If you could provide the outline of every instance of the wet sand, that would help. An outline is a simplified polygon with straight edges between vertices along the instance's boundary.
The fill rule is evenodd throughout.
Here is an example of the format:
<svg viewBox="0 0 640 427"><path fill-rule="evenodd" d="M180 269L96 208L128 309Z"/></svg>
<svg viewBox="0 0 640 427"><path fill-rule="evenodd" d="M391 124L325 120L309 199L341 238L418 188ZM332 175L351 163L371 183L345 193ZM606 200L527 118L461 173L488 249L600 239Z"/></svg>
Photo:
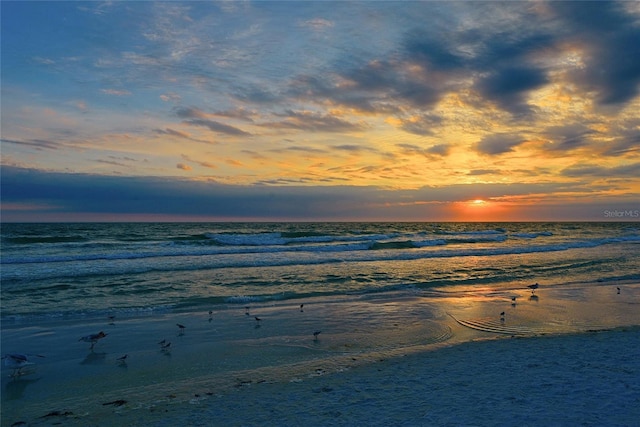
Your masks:
<svg viewBox="0 0 640 427"><path fill-rule="evenodd" d="M104 319L60 319L42 324L2 324L2 353L18 352L42 354L31 374L9 378L10 370L2 366L2 427L22 422L26 425L214 425L489 425L538 424L630 425L640 417L640 284L626 283L619 295L615 285L597 284L541 288L533 294L527 289L475 289L450 295L444 290L303 301L303 310L295 303L250 306L248 315L244 306L235 304L197 313L150 313L147 317ZM79 337L102 330L108 335L91 349ZM158 343L162 340L172 344L165 350ZM127 353L125 364L117 360Z"/></svg>

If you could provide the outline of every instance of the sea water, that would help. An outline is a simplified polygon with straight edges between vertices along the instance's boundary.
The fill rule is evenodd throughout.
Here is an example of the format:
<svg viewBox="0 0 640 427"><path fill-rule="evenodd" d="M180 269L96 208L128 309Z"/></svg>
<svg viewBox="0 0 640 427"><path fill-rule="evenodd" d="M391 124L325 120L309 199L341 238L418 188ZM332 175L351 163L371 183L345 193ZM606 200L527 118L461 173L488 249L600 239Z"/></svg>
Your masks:
<svg viewBox="0 0 640 427"><path fill-rule="evenodd" d="M640 276L640 259L637 255L640 238L640 228L637 223L188 223L79 223L75 224L3 224L1 231L1 276L2 292L1 319L3 324L37 318L98 317L113 314L134 316L171 310L209 309L220 304L240 304L404 290L457 292L480 286L523 286L536 282L548 285L564 285L577 282L610 282L624 280L637 280Z"/></svg>
<svg viewBox="0 0 640 427"><path fill-rule="evenodd" d="M135 414L145 426L168 405L219 395L265 382L299 382L315 376L345 371L359 364L419 351L434 345L477 337L470 332L522 335L597 329L640 323L638 309L640 270L640 226L632 223L140 223L88 224L2 224L1 287L2 354L21 352L31 354L37 369L16 375L2 366L2 426L24 421L36 425L63 422L68 425L120 425L124 413ZM108 335L92 349L78 337L103 330ZM103 404L126 399L123 408ZM166 351L158 343L165 340L173 343ZM527 286L535 283L541 286L534 294ZM624 299L614 292L622 286ZM127 353L124 364L117 359ZM498 317L505 310L508 319Z"/></svg>

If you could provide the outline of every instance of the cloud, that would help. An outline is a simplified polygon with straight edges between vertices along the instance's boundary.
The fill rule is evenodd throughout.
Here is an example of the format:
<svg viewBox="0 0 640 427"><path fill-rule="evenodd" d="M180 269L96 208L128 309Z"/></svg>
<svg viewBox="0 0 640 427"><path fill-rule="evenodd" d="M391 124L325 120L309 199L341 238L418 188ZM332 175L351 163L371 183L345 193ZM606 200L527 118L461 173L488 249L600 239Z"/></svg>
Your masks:
<svg viewBox="0 0 640 427"><path fill-rule="evenodd" d="M493 134L485 137L476 144L476 150L482 154L493 155L498 155L513 151L513 148L523 143L524 141L522 137L518 135L506 134Z"/></svg>
<svg viewBox="0 0 640 427"><path fill-rule="evenodd" d="M549 81L546 77L544 71L536 68L521 67L507 67L494 70L487 76L482 78L476 82L475 87L485 99L496 102L504 111L518 114L529 113L530 109L526 102L526 95L532 90L540 87Z"/></svg>
<svg viewBox="0 0 640 427"><path fill-rule="evenodd" d="M178 163L176 166L177 169L188 171L190 171L193 169L190 166L183 163Z"/></svg>
<svg viewBox="0 0 640 427"><path fill-rule="evenodd" d="M183 123L194 126L198 126L205 127L217 133L221 133L234 136L250 136L251 134L233 126L224 124L217 121L206 119L192 119L183 121Z"/></svg>
<svg viewBox="0 0 640 427"><path fill-rule="evenodd" d="M430 154L444 156L448 155L451 149L451 145L449 144L444 143L442 144L437 144L427 148L427 152Z"/></svg>
<svg viewBox="0 0 640 427"><path fill-rule="evenodd" d="M353 123L342 119L334 115L328 114L323 114L310 111L295 111L289 110L284 113L276 114L277 117L283 117L284 119L279 121L262 123L260 126L275 129L291 129L307 131L324 132L344 132L364 130L367 126L363 123Z"/></svg>
<svg viewBox="0 0 640 427"><path fill-rule="evenodd" d="M343 144L339 145L335 145L332 147L334 150L350 152L356 153L365 151L372 152L377 152L378 150L372 147L365 146L361 145L351 144Z"/></svg>
<svg viewBox="0 0 640 427"><path fill-rule="evenodd" d="M96 217L115 220L133 215L152 217L162 216L181 219L196 218L220 218L276 220L296 219L315 220L451 220L451 203L479 198L497 200L521 200L525 209L529 200L539 200L553 193L558 205L575 216L579 211L581 218L587 216L584 204L576 207L563 198L563 194L573 195L578 191L588 191L595 195L598 190L582 184L542 183L465 185L461 184L438 187L423 187L416 190L387 190L379 187L343 186L307 186L304 179L292 179L286 178L269 180L270 185L236 186L220 184L212 180L206 181L156 177L128 177L46 172L9 166L1 169L2 210L3 220L33 220L76 218L78 213L89 219ZM14 207L40 205L38 212L29 217ZM640 164L633 164L620 171L630 176L639 173ZM551 218L550 200L545 206L546 214L536 218ZM596 212L591 206L592 217L601 218L601 210Z"/></svg>
<svg viewBox="0 0 640 427"><path fill-rule="evenodd" d="M403 120L400 127L405 131L414 134L422 136L433 135L434 133L433 129L439 127L443 123L443 119L441 116L434 114L422 114L417 117L413 117L409 119Z"/></svg>
<svg viewBox="0 0 640 427"><path fill-rule="evenodd" d="M13 139L2 138L0 142L18 145L27 146L40 150L46 149L51 150L58 150L61 145L56 142L46 140L34 139L25 141Z"/></svg>
<svg viewBox="0 0 640 427"><path fill-rule="evenodd" d="M183 154L182 156L183 160L187 161L187 162L199 165L206 168L212 169L216 169L217 167L218 166L212 163L200 160L195 160L188 156ZM192 167L184 165L189 168L187 169L191 171L191 168Z"/></svg>
<svg viewBox="0 0 640 427"><path fill-rule="evenodd" d="M468 176L476 176L487 175L500 174L501 172L500 170L494 169L474 169L476 170L472 170L467 173Z"/></svg>
<svg viewBox="0 0 640 427"><path fill-rule="evenodd" d="M159 98L165 102L179 102L181 101L181 97L180 95L176 93L170 92L171 93L161 94Z"/></svg>
<svg viewBox="0 0 640 427"><path fill-rule="evenodd" d="M183 132L168 128L164 129L154 129L154 132L158 134L174 136L187 139L191 139L191 135L185 132Z"/></svg>
<svg viewBox="0 0 640 427"><path fill-rule="evenodd" d="M225 124L213 119L220 116L225 117L238 118L238 116L241 116L240 112L245 110L235 110L235 112L230 112L230 111L219 113L209 113L195 107L180 107L174 110L176 116L185 119L183 123L193 126L198 126L205 127L217 133L221 133L234 136L250 136L250 133L238 128L237 127ZM251 122L251 118L240 117Z"/></svg>
<svg viewBox="0 0 640 427"><path fill-rule="evenodd" d="M572 73L577 82L588 90L594 90L598 93L597 101L602 105L623 105L636 97L640 90L640 61L638 61L640 41L640 25L638 25L638 17L624 11L625 2L550 2L549 7L565 24L566 37L580 46L583 51L584 66Z"/></svg>
<svg viewBox="0 0 640 427"><path fill-rule="evenodd" d="M634 163L611 167L609 167L593 164L575 164L562 170L561 175L569 177L588 177L611 178L637 178L640 174L640 162L638 163Z"/></svg>
<svg viewBox="0 0 640 427"><path fill-rule="evenodd" d="M422 64L427 72L434 71L446 72L459 70L465 67L467 61L465 56L451 45L450 41L439 36L419 30L412 30L407 33L403 46L407 58L418 63Z"/></svg>
<svg viewBox="0 0 640 427"><path fill-rule="evenodd" d="M310 28L315 31L320 31L328 29L334 26L333 22L325 19L319 18L312 19L306 20L299 24L300 26Z"/></svg>
<svg viewBox="0 0 640 427"><path fill-rule="evenodd" d="M322 149L314 147L298 145L294 145L281 148L274 148L269 151L276 152L284 152L288 151L293 152L299 152L309 154L326 154L327 150ZM248 152L252 157L260 159L264 159L264 156L258 153L254 152Z"/></svg>
<svg viewBox="0 0 640 427"><path fill-rule="evenodd" d="M101 92L107 95L118 96L129 96L132 94L131 92L126 90L108 89L101 89Z"/></svg>
<svg viewBox="0 0 640 427"><path fill-rule="evenodd" d="M435 145L425 148L417 145L411 144L402 143L400 144L396 144L397 147L401 149L404 155L420 155L428 157L435 156L445 156L449 154L451 146L447 144L439 144Z"/></svg>
<svg viewBox="0 0 640 427"><path fill-rule="evenodd" d="M180 107L175 109L175 113L177 117L181 118L192 119L207 119L211 117L211 115L195 107Z"/></svg>
<svg viewBox="0 0 640 427"><path fill-rule="evenodd" d="M594 130L581 123L574 124L570 124L548 128L543 131L543 135L548 138L550 143L544 146L543 149L549 151L568 151L577 149L587 145L591 142L590 137L596 134Z"/></svg>

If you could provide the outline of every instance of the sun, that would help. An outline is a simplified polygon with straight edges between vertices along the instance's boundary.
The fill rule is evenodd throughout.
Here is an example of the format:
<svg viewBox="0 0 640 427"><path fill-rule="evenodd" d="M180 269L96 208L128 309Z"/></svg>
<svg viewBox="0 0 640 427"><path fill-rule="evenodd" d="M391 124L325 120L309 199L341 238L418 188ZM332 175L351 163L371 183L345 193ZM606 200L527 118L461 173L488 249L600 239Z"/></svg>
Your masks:
<svg viewBox="0 0 640 427"><path fill-rule="evenodd" d="M459 221L479 221L488 222L503 220L508 211L502 203L486 199L476 198L464 201L460 201L453 204L453 208L452 217Z"/></svg>

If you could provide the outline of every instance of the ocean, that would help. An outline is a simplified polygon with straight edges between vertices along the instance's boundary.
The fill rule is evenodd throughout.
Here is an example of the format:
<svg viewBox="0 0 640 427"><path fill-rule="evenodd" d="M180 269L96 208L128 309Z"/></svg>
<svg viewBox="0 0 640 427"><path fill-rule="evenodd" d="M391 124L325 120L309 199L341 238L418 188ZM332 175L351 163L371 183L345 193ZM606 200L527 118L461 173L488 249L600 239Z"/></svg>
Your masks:
<svg viewBox="0 0 640 427"><path fill-rule="evenodd" d="M404 415L406 407L421 408L405 398L392 402L380 392L399 385L409 390L417 384L410 375L393 381L380 374L375 365L414 354L449 358L456 354L439 349L497 338L555 336L603 331L630 330L622 342L635 342L640 321L640 225L636 223L135 223L1 224L1 346L2 358L0 425L134 426L197 425L390 425L387 419L366 420L363 410L372 405ZM450 378L444 368L438 380L454 398L467 394L464 379ZM480 370L494 359L489 349L470 370ZM404 425L421 425L420 415L414 412ZM92 344L81 338L102 332L103 338ZM422 372L421 388L428 387L432 373ZM515 375L512 384L527 384L528 379ZM11 354L23 354L26 364L17 363ZM512 367L521 363L514 348ZM361 386L350 394L351 381ZM265 408L264 401L283 401ZM310 404L322 396L321 407Z"/></svg>
<svg viewBox="0 0 640 427"><path fill-rule="evenodd" d="M2 323L28 321L32 319L147 315L154 312L208 310L222 304L246 304L398 291L457 293L493 286L499 288L524 287L535 282L548 286L561 286L581 282L609 283L640 278L640 226L636 223L597 223L128 223L2 224L1 236Z"/></svg>

